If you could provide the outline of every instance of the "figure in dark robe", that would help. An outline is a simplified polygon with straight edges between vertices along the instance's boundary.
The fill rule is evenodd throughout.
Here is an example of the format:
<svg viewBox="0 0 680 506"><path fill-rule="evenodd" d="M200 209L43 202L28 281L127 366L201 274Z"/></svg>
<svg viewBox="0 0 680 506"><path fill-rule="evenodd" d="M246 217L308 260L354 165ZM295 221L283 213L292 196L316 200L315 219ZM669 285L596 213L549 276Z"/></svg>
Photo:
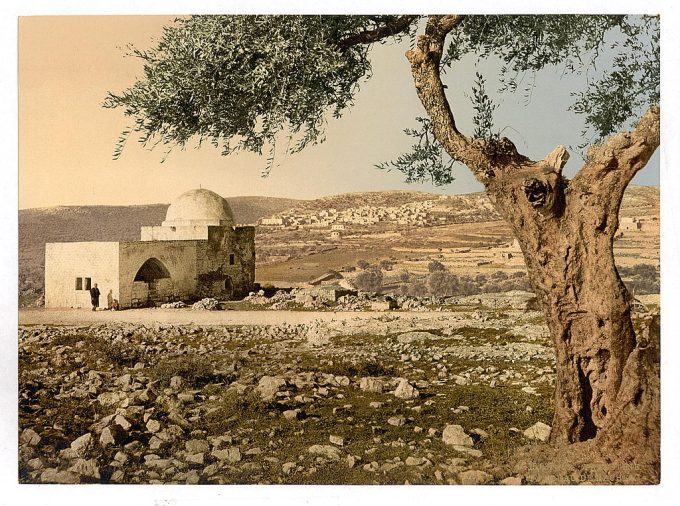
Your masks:
<svg viewBox="0 0 680 506"><path fill-rule="evenodd" d="M100 292L98 288L96 283L95 283L93 288L90 289L91 300L92 306L92 311L96 311L96 310L99 306L99 300Z"/></svg>

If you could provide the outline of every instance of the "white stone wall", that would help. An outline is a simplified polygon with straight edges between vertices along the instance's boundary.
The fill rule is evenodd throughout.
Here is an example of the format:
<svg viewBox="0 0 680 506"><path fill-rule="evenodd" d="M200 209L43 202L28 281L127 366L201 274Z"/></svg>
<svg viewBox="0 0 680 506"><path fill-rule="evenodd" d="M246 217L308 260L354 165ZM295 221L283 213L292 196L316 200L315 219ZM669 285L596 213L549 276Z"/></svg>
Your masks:
<svg viewBox="0 0 680 506"><path fill-rule="evenodd" d="M91 308L90 296L89 291L84 289L84 278L91 277L92 287L96 282L100 291L100 307L107 307L107 295L111 292L113 298L119 299L119 242L76 242L72 243L47 243L45 254L45 308ZM78 277L83 278L83 290L76 290L76 281Z"/></svg>
<svg viewBox="0 0 680 506"><path fill-rule="evenodd" d="M141 228L141 241L163 241L186 240L208 240L208 226L204 225L191 225L189 226L145 226Z"/></svg>

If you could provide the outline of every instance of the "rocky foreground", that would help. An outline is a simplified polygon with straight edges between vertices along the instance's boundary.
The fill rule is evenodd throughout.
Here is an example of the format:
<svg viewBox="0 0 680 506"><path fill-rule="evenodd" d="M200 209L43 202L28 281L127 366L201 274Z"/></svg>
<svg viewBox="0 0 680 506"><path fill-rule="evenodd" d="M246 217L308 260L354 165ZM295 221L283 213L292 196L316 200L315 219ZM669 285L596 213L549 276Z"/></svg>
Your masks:
<svg viewBox="0 0 680 506"><path fill-rule="evenodd" d="M315 483L319 484L400 483L479 484L551 483L551 477L538 478L513 468L511 455L518 446L542 444L549 437L555 359L541 315L532 311L483 308L421 320L398 315L294 325L216 326L104 323L83 327L24 326L19 329L20 390L19 479L25 483ZM578 473L572 481L581 482L589 478Z"/></svg>

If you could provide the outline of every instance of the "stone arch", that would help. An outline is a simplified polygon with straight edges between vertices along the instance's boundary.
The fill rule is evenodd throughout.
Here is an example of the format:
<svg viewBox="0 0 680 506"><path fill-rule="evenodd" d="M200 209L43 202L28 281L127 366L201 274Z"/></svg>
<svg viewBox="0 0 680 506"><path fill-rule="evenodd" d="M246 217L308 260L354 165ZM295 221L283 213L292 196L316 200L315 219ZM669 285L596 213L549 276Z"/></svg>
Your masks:
<svg viewBox="0 0 680 506"><path fill-rule="evenodd" d="M163 278L171 278L170 274L166 266L161 261L154 257L151 257L142 264L135 276L134 281L143 281L148 282Z"/></svg>
<svg viewBox="0 0 680 506"><path fill-rule="evenodd" d="M174 300L173 282L169 271L165 265L157 258L151 257L142 264L135 275L133 285L133 306L155 306Z"/></svg>

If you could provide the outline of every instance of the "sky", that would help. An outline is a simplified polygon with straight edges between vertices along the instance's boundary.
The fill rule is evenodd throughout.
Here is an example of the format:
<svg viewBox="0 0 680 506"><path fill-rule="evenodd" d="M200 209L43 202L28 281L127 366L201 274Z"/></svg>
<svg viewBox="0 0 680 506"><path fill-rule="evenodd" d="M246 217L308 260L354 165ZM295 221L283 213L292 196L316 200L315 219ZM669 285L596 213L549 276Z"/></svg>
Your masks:
<svg viewBox="0 0 680 506"><path fill-rule="evenodd" d="M120 133L132 122L119 110L104 109L101 105L108 91L121 92L143 74L140 60L126 56L126 46L131 43L140 48L149 48L175 16L26 16L19 19L18 47L19 109L19 209L63 205L119 205L169 202L188 189L206 187L224 196L255 195L296 198L310 198L348 192L398 189L430 191L443 194L464 193L483 189L464 166L456 167L454 183L440 188L427 184L405 184L402 173L377 170L374 165L394 159L412 144L402 129L415 126L414 117L425 115L414 88L405 52L409 43L376 45L371 55L373 78L363 83L352 108L339 120L329 119L327 141L290 157L279 155L270 176L263 178L260 173L266 164L263 158L246 152L223 157L211 145L174 150L162 164L163 150L147 150L131 140L118 160L113 161L113 148ZM538 73L529 101L522 93L497 96L496 127L516 143L520 152L539 160L559 144L576 146L581 142L582 118L566 111L571 101L569 93L585 84L582 78L563 77L559 67ZM466 58L449 71L444 78L459 128L468 134L473 131L471 102L468 96L475 70L483 72L488 79L487 88L493 93L498 64L494 62L477 65L473 58ZM658 153L633 182L639 184L659 184L659 157ZM575 150L565 172L573 175L582 160Z"/></svg>

